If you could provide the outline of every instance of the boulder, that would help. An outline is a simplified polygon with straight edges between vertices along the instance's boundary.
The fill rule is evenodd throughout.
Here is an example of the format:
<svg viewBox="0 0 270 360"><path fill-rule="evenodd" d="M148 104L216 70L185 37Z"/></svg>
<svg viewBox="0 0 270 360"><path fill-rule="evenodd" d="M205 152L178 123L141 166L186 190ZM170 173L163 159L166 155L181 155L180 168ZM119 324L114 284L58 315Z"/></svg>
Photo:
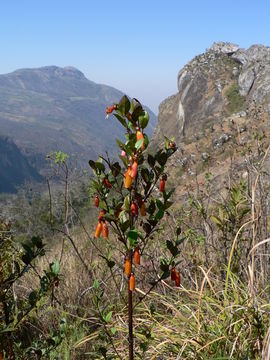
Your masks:
<svg viewBox="0 0 270 360"><path fill-rule="evenodd" d="M250 91L255 79L255 73L252 67L248 67L250 68L243 69L238 79L239 91L240 95L245 96L247 96Z"/></svg>
<svg viewBox="0 0 270 360"><path fill-rule="evenodd" d="M214 42L210 49L211 50L215 52L227 54L232 54L236 52L239 48L240 47L236 44L235 44L228 42Z"/></svg>

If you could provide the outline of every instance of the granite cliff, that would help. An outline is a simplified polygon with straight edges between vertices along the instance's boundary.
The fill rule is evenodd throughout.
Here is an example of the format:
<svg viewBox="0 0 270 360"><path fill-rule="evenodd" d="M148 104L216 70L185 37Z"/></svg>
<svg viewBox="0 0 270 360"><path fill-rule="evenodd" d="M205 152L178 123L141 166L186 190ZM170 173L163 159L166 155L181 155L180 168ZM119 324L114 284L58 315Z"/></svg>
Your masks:
<svg viewBox="0 0 270 360"><path fill-rule="evenodd" d="M218 42L213 44L209 50L202 54L197 56L181 69L177 77L178 92L165 100L160 104L158 118L158 125L154 135L155 142L161 141L164 135L175 138L179 149L171 165L176 169L176 174L180 175L179 183L194 183L195 174L205 175L207 170L216 175L225 173L233 156L235 161L244 172L244 158L240 156L248 149L252 152L259 140L267 143L270 137L269 126L270 104L270 47L255 44L246 50L233 43Z"/></svg>

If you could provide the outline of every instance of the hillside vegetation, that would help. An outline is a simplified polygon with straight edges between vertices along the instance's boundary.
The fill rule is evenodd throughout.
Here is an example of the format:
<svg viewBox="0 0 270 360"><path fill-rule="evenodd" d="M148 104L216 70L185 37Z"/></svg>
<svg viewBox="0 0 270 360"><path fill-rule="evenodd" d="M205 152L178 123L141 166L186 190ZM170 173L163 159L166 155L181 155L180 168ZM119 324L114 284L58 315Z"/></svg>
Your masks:
<svg viewBox="0 0 270 360"><path fill-rule="evenodd" d="M193 59L178 74L178 93L165 100L160 106L158 125L151 140L147 137L148 114L138 101L124 96L118 103L108 102L106 112L109 118L101 121L119 125L117 159L102 155L93 156L89 163L92 173L91 177L78 169L71 156L62 151L51 152L47 160L50 165L47 181L47 190L41 195L32 188L21 189L15 202L7 198L1 209L0 246L0 282L1 286L0 331L0 346L2 358L27 359L123 359L168 360L172 359L225 360L270 359L270 241L269 212L270 198L269 63L270 53L267 47L255 45L246 50L229 43L215 43L209 50ZM113 131L108 141L115 143ZM50 180L58 178L57 184Z"/></svg>
<svg viewBox="0 0 270 360"><path fill-rule="evenodd" d="M145 189L142 193L146 206L146 214L140 212L135 218L136 227L129 231L126 223L134 210L127 199L120 212L116 213L118 194L117 185L122 178L117 165L108 163L107 170L100 160L90 163L97 177L90 187L91 210L80 215L76 203L76 193L71 184L67 189L67 156L63 153L55 153L50 160L62 180L63 190L57 195L62 208L55 207L54 192L49 197L44 212L47 225L39 228L40 236L29 233L21 246L14 237L19 230L4 222L1 226L1 287L2 291L1 334L1 345L4 358L40 359L127 359L129 346L127 332L129 320L127 309L127 295L128 283L124 274L124 255L121 251L127 234L131 248L139 243L141 251L147 239L147 250L141 254L141 264L134 266L136 285L133 294L134 359L268 359L270 354L269 277L269 176L265 167L270 155L269 148L263 143L249 158L248 176L243 180L236 174L228 174L228 179L221 192L217 192L211 173L205 175L205 184L187 192L180 203L170 204L166 211L169 179L165 191L158 184L159 175L164 171L170 175L170 167L163 168L166 154L171 154L172 161L177 155L175 144L171 141L166 140L163 152L140 153L138 176L143 178L133 190ZM115 207L114 211L104 215L104 221L109 224L110 234L108 238L94 237L98 212L95 208L97 191L100 198L100 208L107 209L111 206ZM146 168L152 171L158 182L152 188L153 194L147 199L148 184ZM138 151L144 143L131 137L125 151ZM173 266L180 270L181 286L171 279ZM135 231L152 234L148 237L134 237ZM122 188L120 193L133 197L133 191ZM126 160L122 157L124 172ZM33 216L32 223L40 221ZM114 187L112 191L105 179ZM171 178L169 183L174 183L176 179Z"/></svg>

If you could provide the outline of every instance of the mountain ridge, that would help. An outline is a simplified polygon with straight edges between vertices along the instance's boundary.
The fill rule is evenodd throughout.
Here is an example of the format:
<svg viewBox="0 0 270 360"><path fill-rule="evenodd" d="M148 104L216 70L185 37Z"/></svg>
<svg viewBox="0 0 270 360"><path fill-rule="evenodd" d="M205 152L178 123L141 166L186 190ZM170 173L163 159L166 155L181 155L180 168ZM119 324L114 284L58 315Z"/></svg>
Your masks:
<svg viewBox="0 0 270 360"><path fill-rule="evenodd" d="M52 65L33 69L29 68L16 70L8 74L0 74L0 122L1 134L9 137L13 140L34 167L35 166L40 172L45 165L45 157L51 151L60 149L70 154L75 153L79 154L85 167L88 159L106 151L115 155L116 146L114 139L119 135L121 126L116 119L105 120L105 108L113 103L118 102L123 95L121 91L107 85L96 83L86 78L80 70L69 66L63 68ZM150 134L156 125L156 116L150 111Z"/></svg>

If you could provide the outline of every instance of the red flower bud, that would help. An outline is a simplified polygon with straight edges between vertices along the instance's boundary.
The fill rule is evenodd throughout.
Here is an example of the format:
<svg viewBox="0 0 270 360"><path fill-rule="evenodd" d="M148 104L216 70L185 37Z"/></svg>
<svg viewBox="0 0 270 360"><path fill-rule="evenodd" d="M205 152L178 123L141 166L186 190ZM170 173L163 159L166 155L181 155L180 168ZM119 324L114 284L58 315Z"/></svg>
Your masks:
<svg viewBox="0 0 270 360"><path fill-rule="evenodd" d="M129 277L131 273L132 269L132 265L131 260L127 255L125 258L125 273L127 277Z"/></svg>
<svg viewBox="0 0 270 360"><path fill-rule="evenodd" d="M133 273L131 273L129 280L129 289L130 291L134 291L135 289L135 277Z"/></svg>
<svg viewBox="0 0 270 360"><path fill-rule="evenodd" d="M138 215L138 208L137 204L133 202L131 205L131 212L134 217Z"/></svg>
<svg viewBox="0 0 270 360"><path fill-rule="evenodd" d="M134 262L134 264L139 265L140 265L140 256L139 247L137 247L134 252L133 258Z"/></svg>
<svg viewBox="0 0 270 360"><path fill-rule="evenodd" d="M175 275L175 283L176 287L180 287L180 272L176 272Z"/></svg>
<svg viewBox="0 0 270 360"><path fill-rule="evenodd" d="M95 195L94 204L95 202L95 207L98 207L99 205L99 199L98 195Z"/></svg>
<svg viewBox="0 0 270 360"><path fill-rule="evenodd" d="M109 230L107 225L106 222L103 222L102 227L102 234L103 238L108 238Z"/></svg>
<svg viewBox="0 0 270 360"><path fill-rule="evenodd" d="M131 167L131 169L130 176L134 179L136 177L138 170L138 165L137 161L134 161Z"/></svg>
<svg viewBox="0 0 270 360"><path fill-rule="evenodd" d="M95 237L98 238L100 237L102 231L102 227L103 227L101 222L99 220L98 222L95 233Z"/></svg>
<svg viewBox="0 0 270 360"><path fill-rule="evenodd" d="M174 281L176 280L176 271L174 267L171 269L171 280Z"/></svg>
<svg viewBox="0 0 270 360"><path fill-rule="evenodd" d="M164 192L165 188L165 180L163 179L160 180L159 190L160 192Z"/></svg>
<svg viewBox="0 0 270 360"><path fill-rule="evenodd" d="M105 178L104 181L105 186L109 189L113 188L112 187L112 186L109 180L107 179L109 178Z"/></svg>

